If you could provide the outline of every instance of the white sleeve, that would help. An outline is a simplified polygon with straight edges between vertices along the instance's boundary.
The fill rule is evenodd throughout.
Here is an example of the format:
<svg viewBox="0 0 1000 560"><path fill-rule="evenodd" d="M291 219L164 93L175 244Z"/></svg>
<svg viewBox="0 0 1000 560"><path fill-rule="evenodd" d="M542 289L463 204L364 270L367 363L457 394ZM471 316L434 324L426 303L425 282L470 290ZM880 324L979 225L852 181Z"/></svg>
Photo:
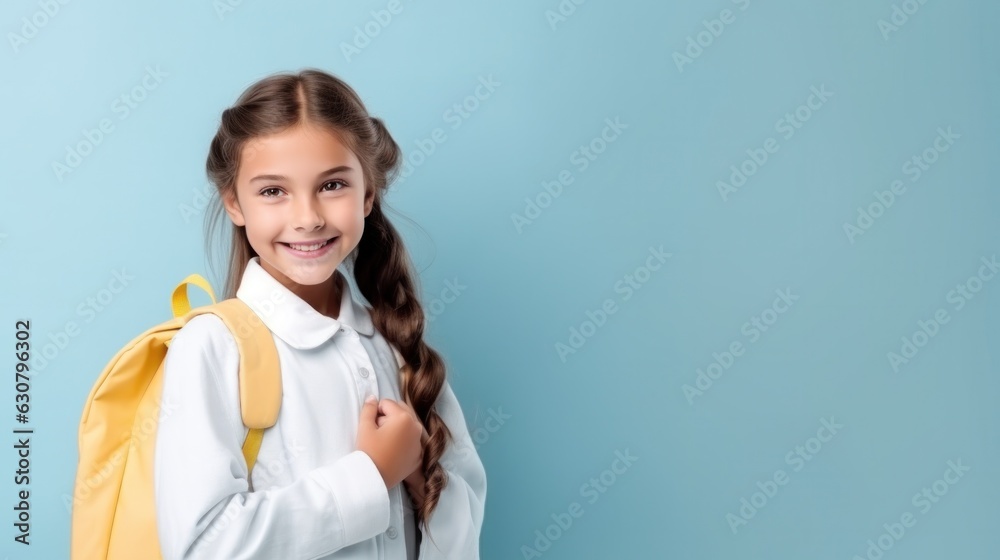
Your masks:
<svg viewBox="0 0 1000 560"><path fill-rule="evenodd" d="M453 439L449 441L439 462L445 470L447 479L438 504L427 524L428 534L421 534L418 557L422 560L448 560L453 559L480 560L479 541L483 521L487 486L485 469L471 439L460 405L447 380L436 403L436 410L451 432Z"/></svg>
<svg viewBox="0 0 1000 560"><path fill-rule="evenodd" d="M219 317L209 314L194 317L173 337L163 365L162 410L156 438L154 466L155 506L158 536L164 560L227 559L255 559L312 560L385 532L390 522L389 494L382 478L368 454L357 449L331 464L315 469L289 485L250 493L247 468L242 452L245 430L239 410L238 381L238 353L234 337Z"/></svg>

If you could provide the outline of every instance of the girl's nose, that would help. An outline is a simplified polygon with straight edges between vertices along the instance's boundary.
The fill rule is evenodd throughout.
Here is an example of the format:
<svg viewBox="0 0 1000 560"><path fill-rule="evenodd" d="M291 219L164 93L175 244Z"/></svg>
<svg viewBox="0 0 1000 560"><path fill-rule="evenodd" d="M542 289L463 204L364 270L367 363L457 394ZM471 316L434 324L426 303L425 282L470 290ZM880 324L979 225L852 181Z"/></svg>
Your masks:
<svg viewBox="0 0 1000 560"><path fill-rule="evenodd" d="M317 211L316 204L312 199L306 199L296 206L293 217L295 229L302 231L311 231L323 227L324 221L320 213Z"/></svg>

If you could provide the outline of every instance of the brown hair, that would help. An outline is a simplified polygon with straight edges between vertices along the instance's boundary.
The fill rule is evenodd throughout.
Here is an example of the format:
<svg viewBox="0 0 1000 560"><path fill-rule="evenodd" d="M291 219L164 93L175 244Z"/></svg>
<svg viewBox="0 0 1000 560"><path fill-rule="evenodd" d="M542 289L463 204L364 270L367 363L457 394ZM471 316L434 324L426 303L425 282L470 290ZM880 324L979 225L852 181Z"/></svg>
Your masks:
<svg viewBox="0 0 1000 560"><path fill-rule="evenodd" d="M308 68L296 73L274 74L253 84L238 99L235 105L223 111L219 128L211 143L206 165L207 173L219 196L212 199L213 212L208 212L206 248L210 255L213 226L223 213L222 199L234 195L243 146L254 137L276 133L306 122L323 127L336 135L356 156L361 164L367 195L374 193L372 212L365 219L364 232L358 245L347 260L359 290L370 304L373 323L386 340L399 350L407 365L399 372L401 392L406 403L414 409L429 434L423 450L422 472L426 480L423 503L416 504L417 519L424 524L436 507L447 478L439 462L451 433L433 406L445 383L445 365L439 354L424 342L425 317L415 286L416 276L401 237L383 211L383 197L399 170L403 153L380 119L370 115L357 93L341 79L317 69ZM224 298L234 297L247 264L256 253L249 243L244 226L233 225Z"/></svg>

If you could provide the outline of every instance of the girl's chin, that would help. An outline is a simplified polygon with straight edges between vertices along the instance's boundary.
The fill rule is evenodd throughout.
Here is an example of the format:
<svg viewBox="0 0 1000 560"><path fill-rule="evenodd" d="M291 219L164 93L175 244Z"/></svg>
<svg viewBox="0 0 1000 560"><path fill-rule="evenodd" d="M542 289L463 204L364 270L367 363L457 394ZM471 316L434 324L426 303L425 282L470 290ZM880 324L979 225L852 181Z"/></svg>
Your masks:
<svg viewBox="0 0 1000 560"><path fill-rule="evenodd" d="M317 285L329 281L333 275L339 263L331 262L326 263L311 265L297 265L293 264L286 267L283 271L287 277L302 285Z"/></svg>
<svg viewBox="0 0 1000 560"><path fill-rule="evenodd" d="M304 261L300 259L290 259L285 255L277 254L265 259L269 266L264 268L273 268L281 275L297 284L308 286L317 285L328 282L341 262L333 258L322 259L315 261Z"/></svg>

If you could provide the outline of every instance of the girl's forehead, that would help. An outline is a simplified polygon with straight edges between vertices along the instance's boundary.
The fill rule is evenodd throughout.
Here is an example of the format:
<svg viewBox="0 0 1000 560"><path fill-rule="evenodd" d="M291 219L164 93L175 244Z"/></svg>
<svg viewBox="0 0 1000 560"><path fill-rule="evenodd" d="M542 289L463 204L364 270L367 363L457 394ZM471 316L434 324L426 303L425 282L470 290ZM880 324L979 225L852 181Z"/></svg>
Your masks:
<svg viewBox="0 0 1000 560"><path fill-rule="evenodd" d="M257 135L247 140L244 150L279 148L289 145L297 145L306 144L313 145L317 144L329 149L349 150L340 134L325 128L309 124L299 124L280 131Z"/></svg>
<svg viewBox="0 0 1000 560"><path fill-rule="evenodd" d="M359 160L346 144L342 142L339 136L326 130L314 127L296 127L276 133L258 136L247 140L242 149L241 166L241 174L244 169L263 167L283 167L316 168L320 171L341 165L360 169Z"/></svg>

